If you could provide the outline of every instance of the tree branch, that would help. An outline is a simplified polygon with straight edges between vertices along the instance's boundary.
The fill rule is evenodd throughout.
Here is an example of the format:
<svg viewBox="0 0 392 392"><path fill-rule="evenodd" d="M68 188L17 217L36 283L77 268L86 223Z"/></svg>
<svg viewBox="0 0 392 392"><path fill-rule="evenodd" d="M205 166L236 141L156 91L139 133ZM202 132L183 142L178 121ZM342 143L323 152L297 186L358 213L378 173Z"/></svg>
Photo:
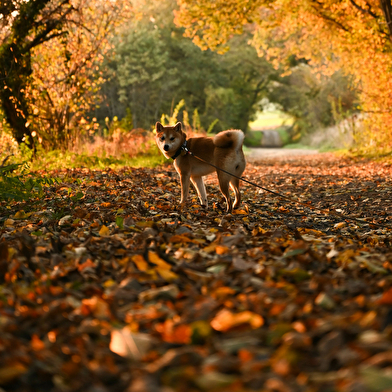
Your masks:
<svg viewBox="0 0 392 392"><path fill-rule="evenodd" d="M313 4L313 8L314 8L318 16L325 20L325 21L330 22L330 23L335 25L342 30L346 32L349 32L349 30L342 24L331 17L325 14L318 8ZM313 3L315 3L318 5L322 6L322 4L316 0L313 0Z"/></svg>
<svg viewBox="0 0 392 392"><path fill-rule="evenodd" d="M378 15L377 15L371 11L371 7L370 7L369 3L367 3L368 7L368 10L367 10L363 8L357 4L356 4L354 0L350 0L350 3L357 9L361 12L365 14L367 14L371 16L376 19L378 19Z"/></svg>

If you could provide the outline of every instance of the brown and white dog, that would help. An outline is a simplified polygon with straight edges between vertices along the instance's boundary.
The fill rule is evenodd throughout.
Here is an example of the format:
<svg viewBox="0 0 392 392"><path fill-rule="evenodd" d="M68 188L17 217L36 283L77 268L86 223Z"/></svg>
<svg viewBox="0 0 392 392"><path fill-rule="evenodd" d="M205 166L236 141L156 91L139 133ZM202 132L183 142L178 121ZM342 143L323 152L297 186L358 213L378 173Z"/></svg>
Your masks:
<svg viewBox="0 0 392 392"><path fill-rule="evenodd" d="M217 171L220 188L227 202L227 211L231 212L233 208L237 208L241 202L241 195L239 189L239 179L221 171L216 169L203 161L208 162L228 172L240 177L245 169L246 163L242 148L244 137L242 130L229 130L218 133L215 137L199 137L187 139L186 135L182 130L182 126L180 122L173 126L163 126L160 122L156 122L156 143L166 158L170 158L174 160L174 166L180 176L181 186L181 204L184 205L188 198L190 182L194 185L201 203L204 207L208 207L207 196L203 176L211 173ZM229 192L229 184L235 194L235 200L233 205ZM202 160L195 158L200 157Z"/></svg>

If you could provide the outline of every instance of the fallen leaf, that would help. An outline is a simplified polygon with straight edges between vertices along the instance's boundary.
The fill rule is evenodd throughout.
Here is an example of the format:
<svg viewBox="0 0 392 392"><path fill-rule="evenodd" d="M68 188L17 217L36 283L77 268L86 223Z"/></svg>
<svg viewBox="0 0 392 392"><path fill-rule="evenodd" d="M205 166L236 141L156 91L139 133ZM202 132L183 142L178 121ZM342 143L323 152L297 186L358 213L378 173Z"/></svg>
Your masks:
<svg viewBox="0 0 392 392"><path fill-rule="evenodd" d="M211 327L218 331L224 332L234 327L244 324L248 324L254 329L261 327L264 323L264 319L259 315L249 311L245 311L237 313L233 313L227 309L223 309L218 312L211 322Z"/></svg>

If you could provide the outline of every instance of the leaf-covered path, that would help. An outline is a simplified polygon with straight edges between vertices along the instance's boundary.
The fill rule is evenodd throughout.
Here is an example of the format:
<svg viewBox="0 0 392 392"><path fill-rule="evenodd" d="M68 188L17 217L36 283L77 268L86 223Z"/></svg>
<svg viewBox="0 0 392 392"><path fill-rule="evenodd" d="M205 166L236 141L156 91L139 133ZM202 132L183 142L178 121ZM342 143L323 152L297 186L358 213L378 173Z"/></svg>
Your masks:
<svg viewBox="0 0 392 392"><path fill-rule="evenodd" d="M130 169L119 171L92 171L85 169L52 173L62 181L46 191L46 199L27 204L18 203L1 206L0 252L0 389L13 392L54 391L110 392L115 391L141 392L214 391L246 392L257 391L324 391L379 392L392 389L392 241L391 228L392 191L391 166L380 163L347 160L326 154L288 160L268 160L248 165L244 176L252 181L318 208L327 208L365 220L357 222L320 213L243 184L243 205L234 215L227 215L214 176L208 179L209 209L201 209L194 195L188 207L180 210L178 178L171 166L155 169Z"/></svg>

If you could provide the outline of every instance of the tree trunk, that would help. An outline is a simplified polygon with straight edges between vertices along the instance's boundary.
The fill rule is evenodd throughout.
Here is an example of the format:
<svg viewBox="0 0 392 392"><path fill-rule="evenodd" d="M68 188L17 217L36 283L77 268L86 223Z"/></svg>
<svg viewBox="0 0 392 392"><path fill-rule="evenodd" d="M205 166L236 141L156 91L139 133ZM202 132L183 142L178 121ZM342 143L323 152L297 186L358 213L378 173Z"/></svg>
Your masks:
<svg viewBox="0 0 392 392"><path fill-rule="evenodd" d="M33 139L28 125L28 117L29 115L28 104L25 93L27 86L27 80L31 73L30 54L22 55L16 45L12 44L2 46L0 54L0 101L7 121L11 128L14 137L19 144L24 141L30 148L33 148Z"/></svg>
<svg viewBox="0 0 392 392"><path fill-rule="evenodd" d="M57 29L62 27L63 20L74 8L69 5L69 0L59 0L54 5L54 9L44 18L37 22L44 9L51 0L31 0L21 3L18 13L11 25L7 26L10 30L10 34L0 46L0 104L4 112L6 119L12 130L13 135L19 144L25 142L30 148L34 149L34 144L29 125L29 101L26 95L27 88L30 82L29 78L32 72L31 65L31 50L35 47L52 38L61 34ZM13 4L6 3L8 8Z"/></svg>
<svg viewBox="0 0 392 392"><path fill-rule="evenodd" d="M391 0L380 0L380 5L382 9L386 22L388 28L389 36L389 37L392 42L392 7Z"/></svg>

